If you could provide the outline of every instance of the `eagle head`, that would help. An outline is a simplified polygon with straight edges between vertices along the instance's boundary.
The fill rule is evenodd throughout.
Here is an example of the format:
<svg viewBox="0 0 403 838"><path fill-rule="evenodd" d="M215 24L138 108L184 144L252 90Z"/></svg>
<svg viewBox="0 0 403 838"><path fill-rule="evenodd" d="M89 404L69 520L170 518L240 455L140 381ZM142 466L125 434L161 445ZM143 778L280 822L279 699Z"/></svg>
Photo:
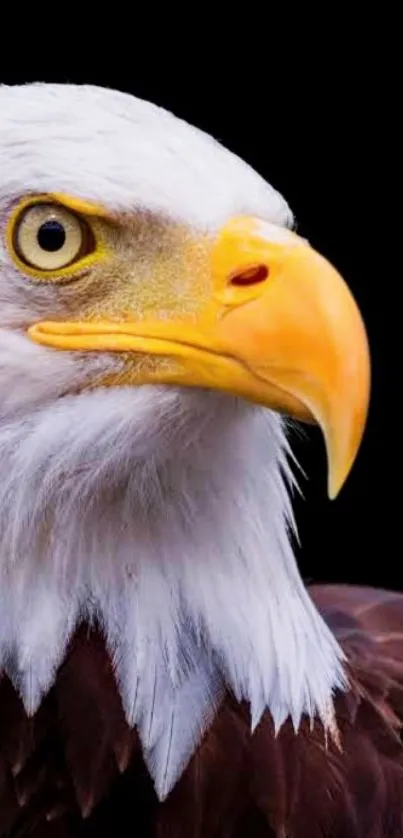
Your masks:
<svg viewBox="0 0 403 838"><path fill-rule="evenodd" d="M285 416L319 424L324 434L329 468L329 495L335 496L348 474L360 444L368 406L369 358L364 327L355 302L337 271L292 230L292 215L284 199L248 166L208 136L161 109L121 93L87 86L34 85L0 88L0 666L12 679L29 713L34 713L52 684L73 631L81 620L97 624L105 635L127 719L139 731L146 760L161 798L169 791L189 759L225 690L250 704L252 727L268 707L278 728L289 714L297 727L304 712L332 727L332 693L346 684L342 652L315 609L300 579L290 542L293 524L288 488L292 482Z"/></svg>

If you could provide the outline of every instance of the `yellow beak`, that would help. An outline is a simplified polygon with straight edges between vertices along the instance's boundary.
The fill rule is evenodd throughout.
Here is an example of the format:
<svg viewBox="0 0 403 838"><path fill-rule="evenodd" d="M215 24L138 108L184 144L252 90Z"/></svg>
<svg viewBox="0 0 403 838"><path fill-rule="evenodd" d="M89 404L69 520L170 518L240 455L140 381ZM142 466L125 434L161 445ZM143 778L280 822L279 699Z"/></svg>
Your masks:
<svg viewBox="0 0 403 838"><path fill-rule="evenodd" d="M370 386L370 359L365 329L359 311L344 281L331 265L295 234L259 220L245 217L232 220L220 232L211 250L212 293L196 318L140 321L125 319L118 323L106 320L38 323L29 329L30 337L38 343L62 349L152 354L170 362L140 370L135 383L158 383L219 389L306 421L316 421L323 431L329 464L329 496L334 498L346 479L358 451L366 421Z"/></svg>

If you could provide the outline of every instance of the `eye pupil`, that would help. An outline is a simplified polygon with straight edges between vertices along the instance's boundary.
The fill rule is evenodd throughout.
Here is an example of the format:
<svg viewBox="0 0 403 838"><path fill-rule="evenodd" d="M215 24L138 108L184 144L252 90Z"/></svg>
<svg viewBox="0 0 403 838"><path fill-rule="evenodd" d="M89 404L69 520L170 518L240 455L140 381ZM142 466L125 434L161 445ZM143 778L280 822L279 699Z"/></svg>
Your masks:
<svg viewBox="0 0 403 838"><path fill-rule="evenodd" d="M42 250L49 252L55 252L59 250L64 246L66 239L66 233L64 227L59 221L51 219L43 223L40 227L37 233L37 241Z"/></svg>

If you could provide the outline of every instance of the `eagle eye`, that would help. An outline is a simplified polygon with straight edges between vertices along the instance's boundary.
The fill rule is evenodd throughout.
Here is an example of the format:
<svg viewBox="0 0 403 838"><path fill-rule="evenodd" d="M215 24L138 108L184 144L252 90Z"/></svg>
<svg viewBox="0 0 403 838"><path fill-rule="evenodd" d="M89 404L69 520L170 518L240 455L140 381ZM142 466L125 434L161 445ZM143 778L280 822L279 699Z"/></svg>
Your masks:
<svg viewBox="0 0 403 838"><path fill-rule="evenodd" d="M94 252L96 248L96 243L93 231L87 220L78 214L56 203L42 201L35 203L31 203L24 207L15 217L12 232L12 249L20 264L38 273L38 277L47 274L51 275L72 267Z"/></svg>

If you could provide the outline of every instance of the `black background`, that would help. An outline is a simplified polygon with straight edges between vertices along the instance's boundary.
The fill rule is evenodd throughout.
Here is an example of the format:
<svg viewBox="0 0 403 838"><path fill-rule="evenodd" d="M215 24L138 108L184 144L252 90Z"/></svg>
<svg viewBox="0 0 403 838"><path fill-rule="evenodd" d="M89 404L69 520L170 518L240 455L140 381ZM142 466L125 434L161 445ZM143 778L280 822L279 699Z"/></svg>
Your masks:
<svg viewBox="0 0 403 838"><path fill-rule="evenodd" d="M120 68L101 47L96 57L79 71L70 49L62 68L55 69L55 53L29 61L29 67L7 62L0 74L0 81L12 84L35 80L99 84L124 90L153 101L212 134L248 162L284 194L297 217L298 231L338 267L355 295L367 325L373 362L373 389L368 425L356 464L337 501L327 500L325 455L320 433L310 429L304 437L294 437L294 449L309 478L302 482L305 500L295 500L302 547L298 556L306 580L354 582L403 589L403 577L397 537L399 485L399 449L397 404L390 382L390 358L384 345L394 297L385 263L389 228L396 235L388 192L392 190L388 173L392 115L396 107L389 97L391 76L379 57L381 45L375 33L357 32L348 40L344 27L330 40L322 33L308 45L302 36L297 56L286 37L273 57L269 38L260 43L241 36L229 42L224 55L221 45L204 41L202 53L192 48L184 53L174 47L163 54L153 43L139 60L134 45ZM84 45L76 44L77 53L85 53Z"/></svg>

